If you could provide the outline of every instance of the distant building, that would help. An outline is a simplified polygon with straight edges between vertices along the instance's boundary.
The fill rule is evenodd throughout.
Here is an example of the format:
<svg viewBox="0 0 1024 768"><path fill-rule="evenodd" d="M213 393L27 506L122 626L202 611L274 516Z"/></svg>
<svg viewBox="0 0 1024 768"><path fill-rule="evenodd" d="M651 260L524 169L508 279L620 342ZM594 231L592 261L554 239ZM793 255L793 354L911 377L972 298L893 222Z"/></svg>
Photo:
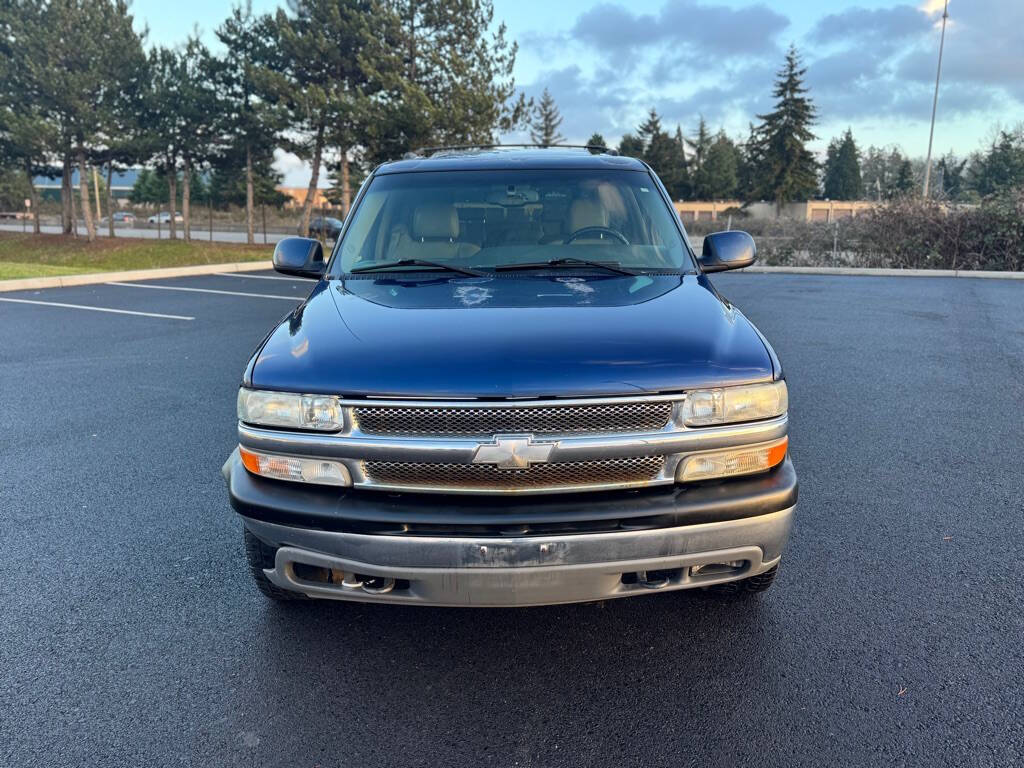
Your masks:
<svg viewBox="0 0 1024 768"><path fill-rule="evenodd" d="M278 186L277 191L289 198L285 205L286 208L298 208L304 205L308 191L308 187L290 187ZM327 199L325 193L329 190L321 189L317 189L314 197L313 204L315 208L330 208L334 207L331 202Z"/></svg>
<svg viewBox="0 0 1024 768"><path fill-rule="evenodd" d="M873 201L846 201L812 200L813 201L783 204L778 217L805 221L828 222L855 217L860 213L878 207L880 203ZM776 205L770 202L748 203L744 210L750 217L758 219L776 219Z"/></svg>
<svg viewBox="0 0 1024 768"><path fill-rule="evenodd" d="M685 223L700 221L716 221L722 213L730 209L741 209L742 203L738 201L682 201L673 203L680 218Z"/></svg>
<svg viewBox="0 0 1024 768"><path fill-rule="evenodd" d="M690 223L698 221L716 221L740 209L748 218L759 219L777 219L776 207L774 203L764 201L745 204L738 201L682 201L673 203L683 223ZM844 201L815 200L804 202L783 204L777 217L807 221L831 222L841 219L854 217L863 212L876 207L881 204L873 201Z"/></svg>
<svg viewBox="0 0 1024 768"><path fill-rule="evenodd" d="M129 197L141 170L142 169L127 169L122 171L114 171L111 181L111 191L113 198L123 205ZM61 168L55 168L52 172L52 177L44 175L34 177L33 184L43 200L59 201L61 196ZM77 191L79 187L79 174L77 169L72 170L72 188ZM102 184L106 185L106 173L97 170ZM90 176L87 180L92 193L92 180Z"/></svg>

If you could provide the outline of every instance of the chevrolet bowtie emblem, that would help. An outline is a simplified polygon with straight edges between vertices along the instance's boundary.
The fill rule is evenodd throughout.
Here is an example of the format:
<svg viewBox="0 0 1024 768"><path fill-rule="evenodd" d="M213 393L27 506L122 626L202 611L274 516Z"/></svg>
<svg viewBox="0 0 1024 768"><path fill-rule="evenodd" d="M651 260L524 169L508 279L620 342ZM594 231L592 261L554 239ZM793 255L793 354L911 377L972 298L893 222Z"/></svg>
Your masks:
<svg viewBox="0 0 1024 768"><path fill-rule="evenodd" d="M531 464L547 462L555 443L533 443L529 436L500 436L496 436L493 443L479 445L473 457L473 464L494 464L500 469L521 469L528 468Z"/></svg>

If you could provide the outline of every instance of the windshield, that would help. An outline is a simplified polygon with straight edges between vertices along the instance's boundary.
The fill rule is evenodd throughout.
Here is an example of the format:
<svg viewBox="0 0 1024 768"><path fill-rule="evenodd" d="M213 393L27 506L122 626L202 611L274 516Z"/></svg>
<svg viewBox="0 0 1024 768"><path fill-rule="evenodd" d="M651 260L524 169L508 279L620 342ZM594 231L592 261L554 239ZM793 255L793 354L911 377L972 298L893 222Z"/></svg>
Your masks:
<svg viewBox="0 0 1024 768"><path fill-rule="evenodd" d="M563 259L582 269L577 260L609 263L636 270L663 271L692 271L693 264L671 211L647 172L620 170L544 170L416 172L375 176L357 209L340 245L333 272L345 272L407 260L428 261L465 268L486 270L520 264L542 264ZM408 264L394 269L427 269Z"/></svg>

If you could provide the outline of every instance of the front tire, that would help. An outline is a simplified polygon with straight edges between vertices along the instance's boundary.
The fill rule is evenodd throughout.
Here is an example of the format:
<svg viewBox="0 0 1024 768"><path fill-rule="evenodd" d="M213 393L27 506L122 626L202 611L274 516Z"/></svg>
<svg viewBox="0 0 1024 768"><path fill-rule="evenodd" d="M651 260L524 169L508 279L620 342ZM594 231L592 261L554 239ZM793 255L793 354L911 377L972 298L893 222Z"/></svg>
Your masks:
<svg viewBox="0 0 1024 768"><path fill-rule="evenodd" d="M282 602L306 600L307 596L301 593L282 589L269 580L263 570L274 568L276 549L266 544L247 529L243 527L244 545L250 574L256 586L263 595L272 600Z"/></svg>

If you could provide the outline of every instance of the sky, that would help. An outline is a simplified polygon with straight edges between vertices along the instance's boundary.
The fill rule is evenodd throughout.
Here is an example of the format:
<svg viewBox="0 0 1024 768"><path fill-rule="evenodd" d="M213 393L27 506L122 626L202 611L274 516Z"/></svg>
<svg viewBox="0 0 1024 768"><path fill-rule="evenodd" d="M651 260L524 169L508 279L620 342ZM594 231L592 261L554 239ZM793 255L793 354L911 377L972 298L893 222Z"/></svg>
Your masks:
<svg viewBox="0 0 1024 768"><path fill-rule="evenodd" d="M494 0L496 21L504 21L520 47L514 75L518 88L536 99L547 86L565 118L560 130L569 143L582 143L596 131L612 143L637 126L653 106L671 132L677 124L690 136L702 114L714 130L721 128L737 139L746 135L749 121L772 107L771 85L789 44L795 44L807 68L806 80L819 113L812 148L821 154L831 138L851 127L860 147L896 145L912 156L925 155L936 70L943 0L916 0L906 3L871 0L775 0L766 3L743 0L623 0L594 3L569 0ZM997 126L1011 127L1024 119L1024 0L950 0L935 137L935 154L972 152L990 141ZM137 28L147 24L150 44L175 45L195 29L212 45L214 29L230 11L230 0L133 0ZM295 158L281 155L277 164L289 184L301 184L309 173ZM253 0L254 11L271 11L280 4L271 0ZM509 135L505 140L524 140L522 135Z"/></svg>

